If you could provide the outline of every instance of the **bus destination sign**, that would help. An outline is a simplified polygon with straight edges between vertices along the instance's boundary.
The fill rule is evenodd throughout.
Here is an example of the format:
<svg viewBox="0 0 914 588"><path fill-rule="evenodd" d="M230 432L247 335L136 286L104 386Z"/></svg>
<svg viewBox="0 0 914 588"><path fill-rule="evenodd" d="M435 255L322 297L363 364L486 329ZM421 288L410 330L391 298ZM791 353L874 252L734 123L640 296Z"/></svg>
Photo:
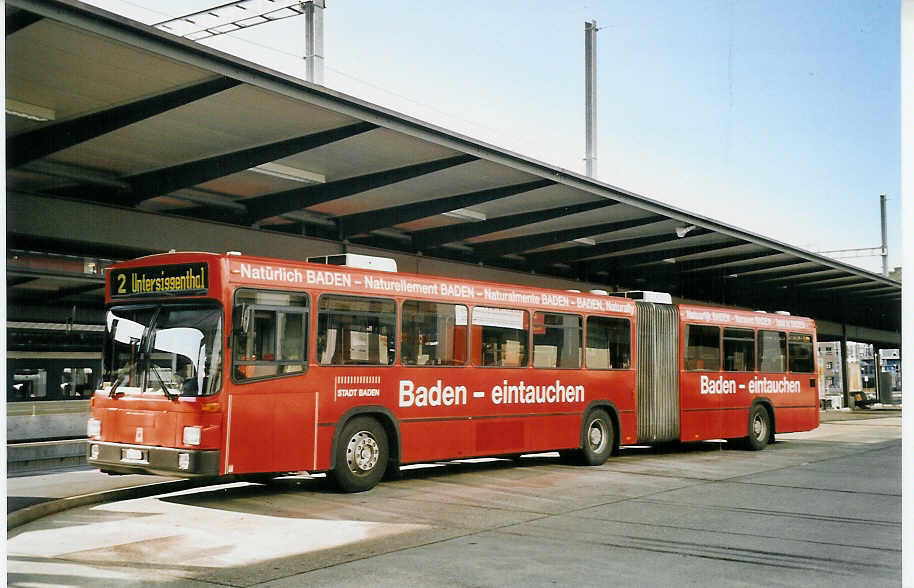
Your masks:
<svg viewBox="0 0 914 588"><path fill-rule="evenodd" d="M136 296L181 295L189 295L204 294L208 289L208 270L207 263L197 263L139 267L135 268L117 269L110 271L110 290L112 298L122 298Z"/></svg>

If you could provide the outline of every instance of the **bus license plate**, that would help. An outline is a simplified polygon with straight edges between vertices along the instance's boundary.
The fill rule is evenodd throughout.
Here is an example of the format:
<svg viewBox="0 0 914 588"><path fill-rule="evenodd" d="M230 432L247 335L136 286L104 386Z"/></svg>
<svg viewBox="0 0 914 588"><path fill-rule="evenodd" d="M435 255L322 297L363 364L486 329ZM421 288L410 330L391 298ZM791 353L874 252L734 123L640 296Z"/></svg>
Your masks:
<svg viewBox="0 0 914 588"><path fill-rule="evenodd" d="M126 461L146 461L145 451L138 449L130 448L126 448L122 450L122 459Z"/></svg>

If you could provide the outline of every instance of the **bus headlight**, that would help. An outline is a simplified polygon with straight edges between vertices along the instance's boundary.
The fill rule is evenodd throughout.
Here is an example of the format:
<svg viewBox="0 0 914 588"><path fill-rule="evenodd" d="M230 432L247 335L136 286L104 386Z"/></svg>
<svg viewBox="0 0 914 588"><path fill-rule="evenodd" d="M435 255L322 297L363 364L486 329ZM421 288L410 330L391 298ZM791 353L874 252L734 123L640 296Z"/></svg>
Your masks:
<svg viewBox="0 0 914 588"><path fill-rule="evenodd" d="M94 418L90 418L87 423L87 436L90 438L95 438L100 437L101 431L101 421Z"/></svg>
<svg viewBox="0 0 914 588"><path fill-rule="evenodd" d="M184 427L183 432L183 443L186 445L200 445L201 439L201 429L198 425L193 427Z"/></svg>
<svg viewBox="0 0 914 588"><path fill-rule="evenodd" d="M90 448L90 459L97 460L99 456L100 452L100 449L98 445L94 444L92 444Z"/></svg>
<svg viewBox="0 0 914 588"><path fill-rule="evenodd" d="M190 466L190 454L184 453L180 453L178 456L178 465L179 469L184 470L188 470Z"/></svg>

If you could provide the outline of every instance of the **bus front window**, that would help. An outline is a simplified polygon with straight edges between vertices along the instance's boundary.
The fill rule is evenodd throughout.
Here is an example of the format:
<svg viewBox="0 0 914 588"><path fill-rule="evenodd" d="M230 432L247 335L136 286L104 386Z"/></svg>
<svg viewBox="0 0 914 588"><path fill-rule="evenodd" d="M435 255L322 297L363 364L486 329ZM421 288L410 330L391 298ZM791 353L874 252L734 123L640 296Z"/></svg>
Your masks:
<svg viewBox="0 0 914 588"><path fill-rule="evenodd" d="M106 323L105 383L119 392L146 393L157 392L170 396L186 396L211 395L219 392L221 367L222 311L217 306L164 305L120 306L108 310Z"/></svg>

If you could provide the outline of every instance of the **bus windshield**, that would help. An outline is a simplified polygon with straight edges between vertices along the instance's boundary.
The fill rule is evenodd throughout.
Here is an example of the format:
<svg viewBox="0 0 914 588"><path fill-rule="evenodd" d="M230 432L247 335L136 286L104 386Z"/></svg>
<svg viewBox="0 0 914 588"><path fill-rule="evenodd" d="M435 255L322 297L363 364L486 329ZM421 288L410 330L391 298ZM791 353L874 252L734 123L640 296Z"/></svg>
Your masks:
<svg viewBox="0 0 914 588"><path fill-rule="evenodd" d="M107 312L105 342L105 387L109 387L109 393L159 393L168 397L213 395L220 390L222 325L222 309L211 305L166 304L144 305L115 306Z"/></svg>

